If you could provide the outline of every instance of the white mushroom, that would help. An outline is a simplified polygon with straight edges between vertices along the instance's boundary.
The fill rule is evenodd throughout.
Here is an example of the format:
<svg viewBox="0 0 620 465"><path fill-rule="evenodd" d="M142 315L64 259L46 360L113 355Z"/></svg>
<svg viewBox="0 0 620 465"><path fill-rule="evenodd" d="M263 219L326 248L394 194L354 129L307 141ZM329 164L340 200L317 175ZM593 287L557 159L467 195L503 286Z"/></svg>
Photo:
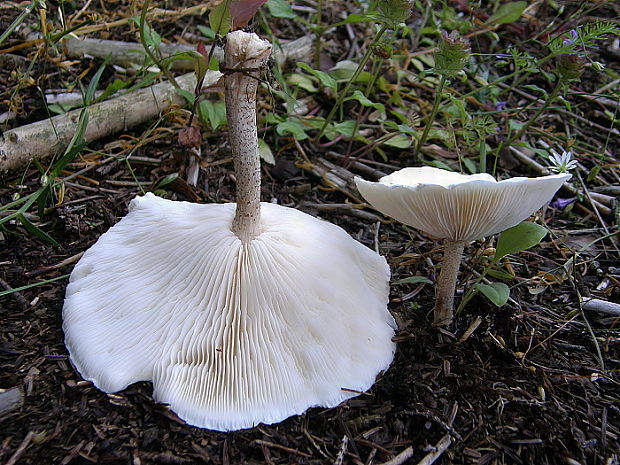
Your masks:
<svg viewBox="0 0 620 465"><path fill-rule="evenodd" d="M246 428L262 423L275 423L314 406L331 407L370 388L377 374L388 367L394 355L394 321L387 309L389 268L382 257L354 240L339 227L290 208L259 202L260 177L255 116L256 69L266 62L271 47L255 35L238 31L228 35L226 68L244 70L226 75L229 126L238 184L238 203L204 205L166 200L150 194L132 200L128 215L103 235L83 256L72 273L63 310L65 338L71 359L80 374L105 392L116 392L137 381L152 380L155 399L166 404L190 425L225 431Z"/></svg>
<svg viewBox="0 0 620 465"><path fill-rule="evenodd" d="M466 175L431 167L402 169L382 178L377 182L368 182L356 176L355 180L360 193L373 207L403 223L420 230L433 237L445 240L444 258L438 284L434 320L436 325L449 325L453 318L453 305L457 274L465 244L471 241L506 230L524 220L550 200L563 183L570 178L570 174L560 174L534 178L517 177L497 182L491 175L485 173Z"/></svg>

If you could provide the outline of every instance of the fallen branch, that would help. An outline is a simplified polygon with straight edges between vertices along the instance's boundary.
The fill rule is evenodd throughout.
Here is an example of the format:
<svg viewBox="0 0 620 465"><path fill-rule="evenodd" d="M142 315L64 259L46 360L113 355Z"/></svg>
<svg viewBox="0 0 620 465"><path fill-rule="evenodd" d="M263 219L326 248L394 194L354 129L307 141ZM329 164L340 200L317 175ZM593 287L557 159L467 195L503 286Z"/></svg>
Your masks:
<svg viewBox="0 0 620 465"><path fill-rule="evenodd" d="M63 42L65 52L68 57L78 58L89 56L102 59L106 59L112 64L125 66L144 63L146 55L142 44L138 43L88 38L82 39L71 37ZM307 61L312 54L312 36L304 36L295 40L282 40L279 47L274 48L274 59L281 63L288 61ZM196 51L196 47L184 44L170 44L162 43L159 47L162 59L166 59L180 53L191 51ZM175 59L170 62L171 70L190 71L194 69L194 61L189 59ZM219 46L214 49L213 57L219 61L223 60L223 49Z"/></svg>
<svg viewBox="0 0 620 465"><path fill-rule="evenodd" d="M620 304L607 301L599 299L582 299L582 307L584 310L593 311L610 315L616 316L616 317L620 316Z"/></svg>
<svg viewBox="0 0 620 465"><path fill-rule="evenodd" d="M21 389L17 387L6 389L0 389L0 418L13 411L18 409L22 406L24 401L23 396Z"/></svg>
<svg viewBox="0 0 620 465"><path fill-rule="evenodd" d="M120 131L124 131L139 124L149 121L168 109L172 105L184 105L185 101L170 82L163 82L149 87L124 94L116 98L93 105L88 108L89 121L84 136L85 141L89 142ZM33 158L42 159L63 152L76 131L81 110L75 110L64 114L4 132L0 141L0 173L23 166ZM178 85L186 91L193 92L196 84L196 78L192 72L177 78ZM210 70L205 80L205 86L215 83L222 74Z"/></svg>

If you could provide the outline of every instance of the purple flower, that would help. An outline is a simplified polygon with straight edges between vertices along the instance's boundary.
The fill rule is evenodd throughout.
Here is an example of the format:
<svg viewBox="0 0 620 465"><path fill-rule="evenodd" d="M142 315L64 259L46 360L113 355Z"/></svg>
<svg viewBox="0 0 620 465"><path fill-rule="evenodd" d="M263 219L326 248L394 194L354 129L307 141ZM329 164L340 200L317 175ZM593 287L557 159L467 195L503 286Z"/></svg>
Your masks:
<svg viewBox="0 0 620 465"><path fill-rule="evenodd" d="M495 105L495 109L498 111L504 111L508 106L508 102L500 101L502 102L497 102Z"/></svg>
<svg viewBox="0 0 620 465"><path fill-rule="evenodd" d="M563 39L563 44L566 46L574 45L575 40L578 38L578 34L576 30L574 29L570 30L571 38L567 38L569 37Z"/></svg>
<svg viewBox="0 0 620 465"><path fill-rule="evenodd" d="M565 209L566 207L572 203L577 199L576 197L570 198L562 198L558 197L557 199L552 202L551 202L549 206L554 209L561 210Z"/></svg>

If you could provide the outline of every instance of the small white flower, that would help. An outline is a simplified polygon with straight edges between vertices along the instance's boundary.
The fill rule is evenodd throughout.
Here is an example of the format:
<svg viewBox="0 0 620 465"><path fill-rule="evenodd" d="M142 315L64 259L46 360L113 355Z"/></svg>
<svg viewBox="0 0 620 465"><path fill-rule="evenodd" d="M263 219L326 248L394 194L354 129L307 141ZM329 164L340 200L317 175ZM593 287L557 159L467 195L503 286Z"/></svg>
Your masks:
<svg viewBox="0 0 620 465"><path fill-rule="evenodd" d="M577 161L572 159L574 157L570 151L563 151L561 155L553 154L550 161L553 166L551 168L552 171L558 173L565 173L573 169L577 166Z"/></svg>

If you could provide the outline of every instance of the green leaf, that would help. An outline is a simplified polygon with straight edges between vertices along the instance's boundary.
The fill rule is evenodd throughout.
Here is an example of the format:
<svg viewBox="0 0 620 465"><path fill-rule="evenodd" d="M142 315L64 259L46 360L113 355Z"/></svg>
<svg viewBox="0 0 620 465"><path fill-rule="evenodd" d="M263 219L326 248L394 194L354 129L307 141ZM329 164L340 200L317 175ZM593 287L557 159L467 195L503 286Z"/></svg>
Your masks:
<svg viewBox="0 0 620 465"><path fill-rule="evenodd" d="M131 81L126 81L119 79L114 79L103 91L96 99L98 102L106 100L110 96L114 94L120 90L129 86Z"/></svg>
<svg viewBox="0 0 620 465"><path fill-rule="evenodd" d="M159 189L174 182L179 176L179 173L174 172L166 176L157 184L156 188Z"/></svg>
<svg viewBox="0 0 620 465"><path fill-rule="evenodd" d="M293 73L287 77L287 83L292 86L297 86L307 91L313 93L319 91L314 85L312 80L308 77L304 75L297 73Z"/></svg>
<svg viewBox="0 0 620 465"><path fill-rule="evenodd" d="M506 284L494 282L488 285L486 284L479 283L475 285L475 288L488 298L492 302L499 307L503 306L507 302L509 295L509 288Z"/></svg>
<svg viewBox="0 0 620 465"><path fill-rule="evenodd" d="M525 123L520 122L514 119L510 119L509 122L509 127L511 130L512 131L517 132L522 129Z"/></svg>
<svg viewBox="0 0 620 465"><path fill-rule="evenodd" d="M516 2L512 2L502 5L495 14L494 14L486 21L485 25L495 25L512 23L516 21L520 18L527 6L527 1L518 1Z"/></svg>
<svg viewBox="0 0 620 465"><path fill-rule="evenodd" d="M226 107L224 101L220 100L216 102L206 101L200 101L198 108L198 112L201 119L210 126L213 131L217 130L221 126L226 123Z"/></svg>
<svg viewBox="0 0 620 465"><path fill-rule="evenodd" d="M324 29L337 27L348 24L357 23L374 22L377 18L373 15L352 13L347 16L344 20L330 25Z"/></svg>
<svg viewBox="0 0 620 465"><path fill-rule="evenodd" d="M50 243L59 248L62 248L60 244L50 236L42 230L30 222L23 214L18 214L17 218L28 232Z"/></svg>
<svg viewBox="0 0 620 465"><path fill-rule="evenodd" d="M383 104L375 103L370 100L359 90L355 90L352 96L346 99L349 100L357 100L362 106L367 107L371 107L382 112L385 112L385 108Z"/></svg>
<svg viewBox="0 0 620 465"><path fill-rule="evenodd" d="M528 84L530 85L524 85L523 88L532 91L537 92L541 94L546 98L548 97L548 95L547 91L538 86L533 84Z"/></svg>
<svg viewBox="0 0 620 465"><path fill-rule="evenodd" d="M217 34L223 37L229 32L232 26L232 20L230 14L229 1L224 1L209 13L209 27Z"/></svg>
<svg viewBox="0 0 620 465"><path fill-rule="evenodd" d="M477 167L474 161L468 158L462 158L462 162L467 171L471 174L475 174L478 172Z"/></svg>
<svg viewBox="0 0 620 465"><path fill-rule="evenodd" d="M506 255L522 251L539 244L541 240L545 237L548 232L546 228L535 223L529 222L523 222L501 233L499 237L493 262L497 262Z"/></svg>
<svg viewBox="0 0 620 465"><path fill-rule="evenodd" d="M78 105L56 104L51 104L47 106L47 107L50 112L57 114L63 114L75 108Z"/></svg>
<svg viewBox="0 0 620 465"><path fill-rule="evenodd" d="M293 19L298 17L294 12L290 4L284 0L268 0L266 4L270 14L274 17L278 18Z"/></svg>
<svg viewBox="0 0 620 465"><path fill-rule="evenodd" d="M265 162L275 166L275 159L272 152L270 148L264 140L265 139L258 139L258 150L260 158L264 160Z"/></svg>
<svg viewBox="0 0 620 465"><path fill-rule="evenodd" d="M202 35L210 39L214 39L216 35L214 31L209 27L202 25L197 25L196 27Z"/></svg>
<svg viewBox="0 0 620 465"><path fill-rule="evenodd" d="M326 73L321 71L315 70L305 63L301 62L296 62L297 66L302 69L305 70L317 78L324 87L328 87L335 91L336 91L337 85L336 80Z"/></svg>
<svg viewBox="0 0 620 465"><path fill-rule="evenodd" d="M276 130L277 134L282 136L287 134L291 134L295 139L299 141L309 138L305 132L305 128L303 124L296 120L289 119L277 125Z"/></svg>
<svg viewBox="0 0 620 465"><path fill-rule="evenodd" d="M500 279L509 281L514 279L514 276L507 272L502 270L496 269L487 269L487 274L497 279Z"/></svg>
<svg viewBox="0 0 620 465"><path fill-rule="evenodd" d="M388 146L402 149L410 147L412 144L412 140L410 136L405 134L398 134L393 137L389 138L389 139L382 143L382 145L386 145Z"/></svg>
<svg viewBox="0 0 620 465"><path fill-rule="evenodd" d="M419 276L413 276L405 278L404 278L393 283L394 285L405 284L425 283L429 284L433 284L433 282L429 279L425 277Z"/></svg>
<svg viewBox="0 0 620 465"><path fill-rule="evenodd" d="M595 165L591 170L588 175L587 178L587 182L589 182L595 179L598 175L601 170L601 166L599 165Z"/></svg>
<svg viewBox="0 0 620 465"><path fill-rule="evenodd" d="M346 137L351 138L355 136L354 132L356 128L356 122L353 120L347 120L333 125L334 129L338 134L342 134Z"/></svg>
<svg viewBox="0 0 620 465"><path fill-rule="evenodd" d="M180 88L175 90L189 103L187 104L193 104L195 97L194 93L190 92L186 90Z"/></svg>
<svg viewBox="0 0 620 465"><path fill-rule="evenodd" d="M87 89L86 93L83 97L84 105L87 106L93 103L95 93L99 83L100 79L105 68L108 63L109 59L110 58L106 58L103 64L99 67L97 71L91 80Z"/></svg>

